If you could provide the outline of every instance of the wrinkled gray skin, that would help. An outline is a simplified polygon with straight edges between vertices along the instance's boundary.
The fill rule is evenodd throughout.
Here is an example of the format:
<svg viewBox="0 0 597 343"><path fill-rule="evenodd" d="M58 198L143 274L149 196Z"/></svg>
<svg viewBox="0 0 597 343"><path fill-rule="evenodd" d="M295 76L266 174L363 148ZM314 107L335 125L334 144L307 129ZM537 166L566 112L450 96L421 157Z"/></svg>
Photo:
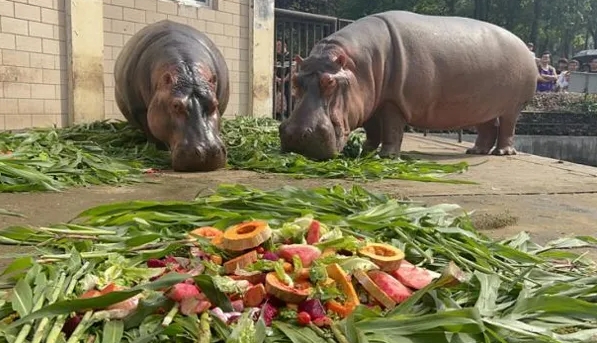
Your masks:
<svg viewBox="0 0 597 343"><path fill-rule="evenodd" d="M524 42L511 33L495 25L467 18L455 17L426 16L402 11L390 11L365 17L345 27L316 44L306 59L295 58L300 69L292 81L297 100L293 114L279 126L282 151L295 152L313 159L327 159L342 151L351 131L361 127L365 129L367 137L365 149L370 152L381 145L380 156L385 157L399 157L405 125L430 129L449 129L476 126L479 134L474 146L466 153L485 154L510 155L516 153L513 142L516 121L522 108L534 95L537 77L536 65Z"/></svg>
<svg viewBox="0 0 597 343"><path fill-rule="evenodd" d="M145 27L130 38L117 58L114 71L116 103L129 123L143 131L149 140L171 150L172 168L176 171L212 171L225 166L227 154L226 148L220 134L220 118L226 109L229 98L229 78L228 69L223 56L214 43L204 34L189 26L164 20Z"/></svg>

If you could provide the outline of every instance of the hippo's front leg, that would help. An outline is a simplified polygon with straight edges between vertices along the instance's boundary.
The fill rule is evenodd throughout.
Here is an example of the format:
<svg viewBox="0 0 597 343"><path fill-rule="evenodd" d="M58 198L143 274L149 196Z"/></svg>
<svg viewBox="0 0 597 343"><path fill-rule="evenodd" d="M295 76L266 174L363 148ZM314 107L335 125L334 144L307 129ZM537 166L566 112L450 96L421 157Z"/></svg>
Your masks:
<svg viewBox="0 0 597 343"><path fill-rule="evenodd" d="M383 158L396 158L400 156L401 147L403 139L406 122L398 107L392 104L387 104L375 115L379 117L381 128L381 144L382 144L379 156Z"/></svg>
<svg viewBox="0 0 597 343"><path fill-rule="evenodd" d="M473 147L466 150L466 154L485 155L490 153L495 144L498 133L498 128L499 122L497 118L480 124L476 126L477 132L477 137L475 143Z"/></svg>
<svg viewBox="0 0 597 343"><path fill-rule="evenodd" d="M373 151L377 150L381 142L382 133L381 129L381 125L379 116L373 116L363 124L366 135L366 140L363 146L363 153L369 153Z"/></svg>

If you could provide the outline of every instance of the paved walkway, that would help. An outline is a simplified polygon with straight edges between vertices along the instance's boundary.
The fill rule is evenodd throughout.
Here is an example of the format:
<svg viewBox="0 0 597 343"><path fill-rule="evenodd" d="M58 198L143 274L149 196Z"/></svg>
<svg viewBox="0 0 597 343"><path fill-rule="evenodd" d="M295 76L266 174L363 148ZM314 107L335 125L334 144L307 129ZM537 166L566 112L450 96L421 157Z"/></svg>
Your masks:
<svg viewBox="0 0 597 343"><path fill-rule="evenodd" d="M469 172L449 177L475 181L476 185L446 184L391 180L367 183L366 187L372 190L405 196L431 204L444 202L457 203L480 214L479 226L490 235L500 237L512 235L525 230L541 243L565 235L597 235L597 168L579 165L521 153L515 156L473 156L462 153L471 144L415 134L408 134L404 143L404 151L422 153L424 158L445 162L467 161L471 166ZM352 182L337 180L296 180L283 176L237 171L219 171L205 174L169 174L153 177L157 183L117 187L96 187L73 189L60 193L4 194L0 195L0 207L25 214L27 219L0 216L0 228L15 224L46 225L69 220L85 209L102 203L140 199L149 200L189 200L204 188L212 188L219 183L243 183L266 189L289 184L304 187L339 183L348 185ZM496 228L500 222L506 227Z"/></svg>

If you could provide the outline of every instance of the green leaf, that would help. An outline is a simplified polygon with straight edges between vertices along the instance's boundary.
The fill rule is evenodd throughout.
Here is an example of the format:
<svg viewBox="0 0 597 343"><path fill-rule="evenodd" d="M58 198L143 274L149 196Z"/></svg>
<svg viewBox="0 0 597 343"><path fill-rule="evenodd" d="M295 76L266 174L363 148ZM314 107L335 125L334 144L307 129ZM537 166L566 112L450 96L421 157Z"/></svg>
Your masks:
<svg viewBox="0 0 597 343"><path fill-rule="evenodd" d="M480 283L480 293L475 306L478 310L482 316L493 317L496 313L496 302L498 298L501 281L499 276L494 274L492 275L485 274L478 271L474 274Z"/></svg>
<svg viewBox="0 0 597 343"><path fill-rule="evenodd" d="M126 290L116 291L100 296L92 298L68 300L54 303L28 315L24 316L18 320L12 323L9 327L16 327L22 324L44 317L50 317L90 308L103 308L130 298L140 293L144 290L156 290L168 287L188 279L191 275L173 273L169 273L157 280L149 283L136 286Z"/></svg>
<svg viewBox="0 0 597 343"><path fill-rule="evenodd" d="M233 308L231 303L227 296L216 287L211 276L207 275L200 275L194 277L195 282L210 301L214 305L221 308L225 312L232 312Z"/></svg>
<svg viewBox="0 0 597 343"><path fill-rule="evenodd" d="M279 330L293 343L327 343L324 339L317 335L314 331L307 327L300 327L292 325L287 324L279 321L273 321L272 324L273 327Z"/></svg>
<svg viewBox="0 0 597 343"><path fill-rule="evenodd" d="M102 338L102 343L120 343L123 336L124 330L124 322L120 320L111 320L105 322L103 327Z"/></svg>
<svg viewBox="0 0 597 343"><path fill-rule="evenodd" d="M24 317L28 315L31 311L33 306L33 293L31 287L27 281L23 278L18 281L15 286L9 298L12 305L13 310L17 312L20 317Z"/></svg>
<svg viewBox="0 0 597 343"><path fill-rule="evenodd" d="M12 273L18 271L24 270L31 267L34 263L34 259L32 257L28 256L24 257L18 258L11 262L5 270L0 275L7 275Z"/></svg>

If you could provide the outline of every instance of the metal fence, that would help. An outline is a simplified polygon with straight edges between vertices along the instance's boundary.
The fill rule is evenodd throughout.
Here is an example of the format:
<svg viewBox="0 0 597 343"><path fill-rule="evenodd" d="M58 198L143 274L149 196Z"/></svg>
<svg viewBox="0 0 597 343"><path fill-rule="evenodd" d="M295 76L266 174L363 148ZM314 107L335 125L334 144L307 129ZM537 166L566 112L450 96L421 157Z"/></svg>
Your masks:
<svg viewBox="0 0 597 343"><path fill-rule="evenodd" d="M316 43L327 36L352 23L352 21L338 18L275 8L275 46L274 57L275 61L274 72L274 100L273 117L279 120L287 118L292 111L294 103L291 91L290 82L291 78L295 71L294 56L299 55L303 58L307 56Z"/></svg>

